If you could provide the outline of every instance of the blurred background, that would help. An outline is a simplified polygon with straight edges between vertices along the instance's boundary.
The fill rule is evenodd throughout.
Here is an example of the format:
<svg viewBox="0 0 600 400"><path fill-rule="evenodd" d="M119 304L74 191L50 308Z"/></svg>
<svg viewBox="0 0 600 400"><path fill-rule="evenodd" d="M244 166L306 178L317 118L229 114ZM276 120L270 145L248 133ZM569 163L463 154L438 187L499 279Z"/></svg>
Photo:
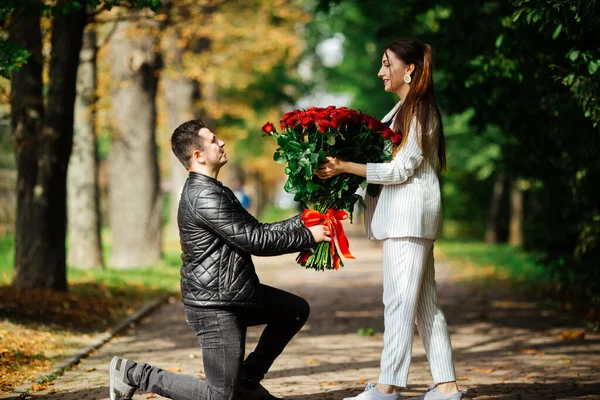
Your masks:
<svg viewBox="0 0 600 400"><path fill-rule="evenodd" d="M178 241L175 214L180 188L187 174L170 151L169 139L176 125L193 118L202 118L225 142L230 161L219 176L263 222L289 217L299 210L292 197L283 191L284 168L272 160L275 142L262 136L261 127L267 120L277 124L282 114L295 108L334 105L351 107L380 118L396 103L396 96L385 92L377 74L385 46L396 38L413 37L434 47L436 93L443 117L448 150L448 171L443 174L444 242L458 253L485 243L523 252L544 268L544 277L560 291L574 293L595 305L600 303L600 99L600 13L597 1L556 0L470 1L261 0L67 1L6 1L2 8L2 75L0 79L0 227L3 281L5 285L66 290L68 269L125 269L154 265L169 257L177 267ZM492 247L476 247L480 253L492 254Z"/></svg>

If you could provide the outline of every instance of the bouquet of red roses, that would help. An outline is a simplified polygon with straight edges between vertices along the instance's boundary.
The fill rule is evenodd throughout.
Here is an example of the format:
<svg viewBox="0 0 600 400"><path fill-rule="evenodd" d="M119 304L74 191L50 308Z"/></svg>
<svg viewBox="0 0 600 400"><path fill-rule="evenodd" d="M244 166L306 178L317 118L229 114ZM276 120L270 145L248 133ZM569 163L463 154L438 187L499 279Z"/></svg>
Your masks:
<svg viewBox="0 0 600 400"><path fill-rule="evenodd" d="M339 256L339 251L347 258L354 258L349 251L348 241L344 233L341 221L351 216L355 203L362 200L361 196L355 193L360 185L365 183L365 178L349 174L341 174L327 180L321 180L314 173L327 155L358 163L383 162L391 157L391 145L398 145L402 137L380 121L358 111L342 107L329 106L325 108L312 107L306 110L296 110L286 113L280 121L281 132L278 132L273 124L268 122L261 128L266 134L276 139L279 147L275 152L274 159L277 163L286 164L285 172L288 177L284 190L295 195L294 199L307 207L302 216L303 221L308 226L324 223L328 225L332 234L332 241L319 243L314 252L301 252L297 260L301 265L318 270L337 269L343 265Z"/></svg>

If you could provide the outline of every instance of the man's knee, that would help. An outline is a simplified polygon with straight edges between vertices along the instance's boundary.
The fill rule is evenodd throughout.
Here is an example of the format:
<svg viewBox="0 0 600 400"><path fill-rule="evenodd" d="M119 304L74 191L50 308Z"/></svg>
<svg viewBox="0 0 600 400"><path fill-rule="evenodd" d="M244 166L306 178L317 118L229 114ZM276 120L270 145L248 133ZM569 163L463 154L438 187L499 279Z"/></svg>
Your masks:
<svg viewBox="0 0 600 400"><path fill-rule="evenodd" d="M304 325L308 318L310 313L310 306L308 302L304 299L303 298L299 298L296 309L295 318L295 319L301 326Z"/></svg>

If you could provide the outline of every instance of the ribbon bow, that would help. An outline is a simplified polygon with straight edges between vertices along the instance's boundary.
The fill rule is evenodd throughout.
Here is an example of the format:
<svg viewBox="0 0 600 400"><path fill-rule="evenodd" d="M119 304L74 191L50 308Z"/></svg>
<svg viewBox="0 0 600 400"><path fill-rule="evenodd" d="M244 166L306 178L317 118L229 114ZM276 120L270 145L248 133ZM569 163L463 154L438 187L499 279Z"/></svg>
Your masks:
<svg viewBox="0 0 600 400"><path fill-rule="evenodd" d="M346 258L354 259L355 258L350 252L349 247L349 243L344 231L343 226L341 221L348 218L348 213L343 210L335 210L331 208L324 214L314 210L306 209L302 214L301 218L307 227L314 226L323 223L330 228L331 235L330 248L334 269L339 270L340 258L336 251L334 238L337 238L339 249L343 256ZM308 251L304 251L299 255L298 263L306 262L311 253Z"/></svg>

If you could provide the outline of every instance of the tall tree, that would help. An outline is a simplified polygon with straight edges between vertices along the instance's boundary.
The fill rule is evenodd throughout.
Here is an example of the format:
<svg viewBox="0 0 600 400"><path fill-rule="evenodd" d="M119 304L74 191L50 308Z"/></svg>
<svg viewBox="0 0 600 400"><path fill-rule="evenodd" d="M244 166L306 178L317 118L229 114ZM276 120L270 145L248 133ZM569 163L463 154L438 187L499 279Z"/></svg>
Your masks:
<svg viewBox="0 0 600 400"><path fill-rule="evenodd" d="M161 59L159 51L159 34L160 22L156 19L143 18L136 21L119 21L111 40L111 73L112 81L111 108L113 139L109 156L109 179L110 221L113 239L111 266L124 268L154 264L161 259L162 220L161 215L162 198L160 191L156 144L155 139L156 115L156 96L158 79L161 66Z"/></svg>
<svg viewBox="0 0 600 400"><path fill-rule="evenodd" d="M91 7L109 7L122 1L78 0L61 0L51 3L32 0L20 1L9 0L0 6L0 19L8 22L8 41L0 40L0 47L10 50L0 55L0 69L3 74L11 73L11 123L14 139L14 147L18 173L16 232L15 237L15 272L12 286L24 288L46 288L56 290L67 290L65 245L67 221L66 188L67 170L73 138L73 120L76 91L76 78L83 31L87 21L86 8L88 2ZM40 24L41 14L51 15L51 46L47 89L43 80L42 34ZM150 6L156 9L160 4L158 0L131 0L134 4L141 7Z"/></svg>
<svg viewBox="0 0 600 400"><path fill-rule="evenodd" d="M61 12L55 13L52 23L51 42L52 49L49 72L51 79L49 83L47 107L44 113L42 90L42 71L40 15L38 10L28 9L20 10L13 14L10 21L9 38L30 51L32 55L31 59L21 70L13 72L11 92L12 124L15 140L15 150L18 166L18 192L15 270L12 286L24 288L50 288L63 291L67 288L65 250L66 222L66 177L73 136L73 109L75 98L76 75L83 30L86 23L85 8L70 7L66 0L56 3Z"/></svg>
<svg viewBox="0 0 600 400"><path fill-rule="evenodd" d="M80 61L77 73L77 95L75 103L75 128L72 154L69 162L67 187L68 195L68 229L69 233L68 264L79 268L90 268L103 266L103 260L101 246L98 176L98 162L96 128L96 98L97 76L97 35L95 25L91 24L84 31L82 48L80 54Z"/></svg>

